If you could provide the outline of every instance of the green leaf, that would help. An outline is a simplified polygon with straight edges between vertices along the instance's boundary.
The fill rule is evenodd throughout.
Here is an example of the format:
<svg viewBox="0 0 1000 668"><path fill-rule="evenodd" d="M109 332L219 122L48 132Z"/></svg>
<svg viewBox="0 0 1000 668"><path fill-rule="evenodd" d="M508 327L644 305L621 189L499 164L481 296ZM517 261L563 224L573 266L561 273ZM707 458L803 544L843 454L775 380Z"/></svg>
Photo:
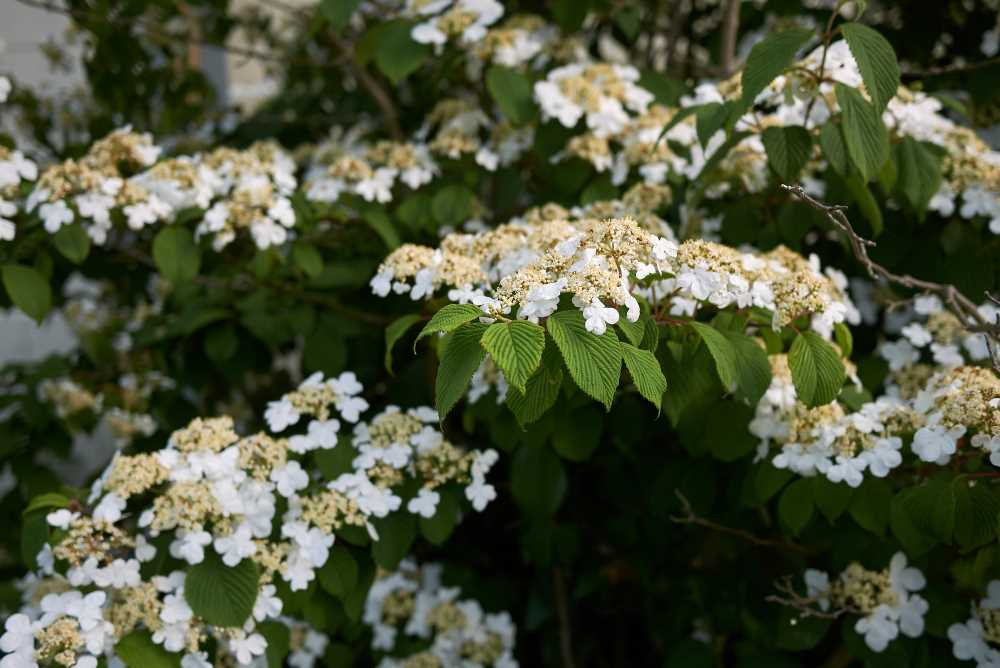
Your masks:
<svg viewBox="0 0 1000 668"><path fill-rule="evenodd" d="M291 641L291 632L289 627L280 622L268 621L257 625L256 630L262 634L267 642L265 654L267 661L268 668L283 668L285 657L289 654Z"/></svg>
<svg viewBox="0 0 1000 668"><path fill-rule="evenodd" d="M726 392L733 391L738 381L737 354L733 344L720 331L709 325L691 320L690 325L698 334L705 343L715 362L718 375Z"/></svg>
<svg viewBox="0 0 1000 668"><path fill-rule="evenodd" d="M769 461L765 461L760 464L754 482L757 498L762 502L766 501L779 491L794 475L791 471L774 467Z"/></svg>
<svg viewBox="0 0 1000 668"><path fill-rule="evenodd" d="M628 320L624 315L620 317L616 326L634 346L641 346L646 330L646 323L649 318L644 314L635 322Z"/></svg>
<svg viewBox="0 0 1000 668"><path fill-rule="evenodd" d="M378 235L382 240L390 251L398 248L401 244L401 240L398 232L395 228L390 217L386 211L380 207L376 206L368 206L362 212L362 218Z"/></svg>
<svg viewBox="0 0 1000 668"><path fill-rule="evenodd" d="M114 648L114 652L128 668L175 668L180 666L181 654L168 652L162 645L154 643L149 632L144 630L135 630L119 639Z"/></svg>
<svg viewBox="0 0 1000 668"><path fill-rule="evenodd" d="M152 246L153 258L158 270L165 279L173 283L179 283L190 280L198 274L201 259L200 250L191 233L187 228L176 226L165 226L154 238Z"/></svg>
<svg viewBox="0 0 1000 668"><path fill-rule="evenodd" d="M440 499L434 516L427 518L419 517L419 525L421 533L428 541L435 545L441 545L449 538L458 522L460 515L460 508L459 503L454 493L446 489L438 488Z"/></svg>
<svg viewBox="0 0 1000 668"><path fill-rule="evenodd" d="M2 266L2 280L7 293L14 305L37 322L41 323L51 306L51 292L49 284L45 277L34 268L22 265L9 264Z"/></svg>
<svg viewBox="0 0 1000 668"><path fill-rule="evenodd" d="M314 245L299 241L293 244L291 252L291 258L294 264L309 278L317 278L322 274L324 265L322 257L319 251Z"/></svg>
<svg viewBox="0 0 1000 668"><path fill-rule="evenodd" d="M49 526L45 517L50 512L48 508L40 508L24 515L22 520L20 549L22 561L29 570L34 570L37 566L37 555L49 538Z"/></svg>
<svg viewBox="0 0 1000 668"><path fill-rule="evenodd" d="M441 420L445 418L455 404L463 395L472 377L484 359L486 353L479 343L486 328L485 324L474 322L460 327L451 334L440 360L436 380L435 393L437 409Z"/></svg>
<svg viewBox="0 0 1000 668"><path fill-rule="evenodd" d="M213 361L217 363L222 363L231 358L237 352L239 345L239 339L234 329L230 324L212 328L205 337L203 344L206 355Z"/></svg>
<svg viewBox="0 0 1000 668"><path fill-rule="evenodd" d="M458 184L452 184L443 187L435 194L431 203L432 213L436 221L442 225L449 225L456 226L462 224L471 216L475 201L475 195L468 187Z"/></svg>
<svg viewBox="0 0 1000 668"><path fill-rule="evenodd" d="M866 183L878 174L882 166L889 157L889 142L888 133L878 112L856 89L838 83L835 87L837 100L842 113L844 136L848 154Z"/></svg>
<svg viewBox="0 0 1000 668"><path fill-rule="evenodd" d="M524 125L535 117L535 106L533 102L533 89L531 81L522 73L512 68L494 65L488 69L486 75L486 88L503 113L515 126Z"/></svg>
<svg viewBox="0 0 1000 668"><path fill-rule="evenodd" d="M562 411L552 432L551 439L553 449L564 459L579 462L588 460L599 445L603 428L604 418L600 413L587 407L581 407L574 410Z"/></svg>
<svg viewBox="0 0 1000 668"><path fill-rule="evenodd" d="M554 312L547 320L547 328L558 348L574 381L587 395L603 403L609 411L620 380L622 357L621 346L613 329L607 329L604 334L598 336L586 330L583 317L578 309Z"/></svg>
<svg viewBox="0 0 1000 668"><path fill-rule="evenodd" d="M483 311L477 306L470 304L447 304L437 312L434 315L421 331L414 342L414 352L416 352L416 344L426 336L437 333L448 333L467 323L484 315Z"/></svg>
<svg viewBox="0 0 1000 668"><path fill-rule="evenodd" d="M940 155L923 143L909 136L905 136L896 146L896 161L899 169L896 187L908 204L920 215L924 214L931 199L939 189L942 179L942 163Z"/></svg>
<svg viewBox="0 0 1000 668"><path fill-rule="evenodd" d="M319 584L329 593L338 598L342 598L353 590L357 584L358 578L358 565L348 549L340 545L335 545L330 551L328 560L318 571Z"/></svg>
<svg viewBox="0 0 1000 668"><path fill-rule="evenodd" d="M508 390L506 403L522 428L538 419L552 407L557 400L563 377L562 363L555 345L547 337L541 364L541 370L528 379L523 393L514 388Z"/></svg>
<svg viewBox="0 0 1000 668"><path fill-rule="evenodd" d="M329 21L333 28L338 30L343 28L348 25L351 16L361 4L362 0L321 0L320 7L320 11L324 18Z"/></svg>
<svg viewBox="0 0 1000 668"><path fill-rule="evenodd" d="M89 254L91 242L90 238L80 223L75 223L62 226L53 236L53 242L57 250L72 263L79 264L83 262Z"/></svg>
<svg viewBox="0 0 1000 668"><path fill-rule="evenodd" d="M815 332L807 331L797 335L788 354L788 360L794 385L799 399L809 407L824 405L834 400L842 388L846 374L841 358L830 344Z"/></svg>
<svg viewBox="0 0 1000 668"><path fill-rule="evenodd" d="M790 608L782 608L778 619L775 643L781 649L793 651L802 651L814 648L826 635L832 623L830 619L807 617ZM766 662L757 665L773 665ZM774 665L781 665L774 661Z"/></svg>
<svg viewBox="0 0 1000 668"><path fill-rule="evenodd" d="M412 23L397 19L385 22L373 29L377 33L373 36L374 60L378 68L395 84L417 70L431 54L431 48L427 45L415 42L411 36Z"/></svg>
<svg viewBox="0 0 1000 668"><path fill-rule="evenodd" d="M854 495L849 506L849 512L851 516L862 528L879 535L883 533L888 523L892 499L892 494L887 481L866 477L862 485L855 490Z"/></svg>
<svg viewBox="0 0 1000 668"><path fill-rule="evenodd" d="M841 31L857 63L864 83L878 113L882 113L890 100L895 96L900 83L900 70L893 47L879 32L863 24L851 22L841 25Z"/></svg>
<svg viewBox="0 0 1000 668"><path fill-rule="evenodd" d="M783 182L790 183L795 181L812 154L812 139L809 133L804 127L798 126L779 127L773 126L765 129L761 138L767 153L768 163Z"/></svg>
<svg viewBox="0 0 1000 668"><path fill-rule="evenodd" d="M832 524L846 511L853 496L854 489L846 484L832 482L824 476L818 475L811 478L813 488L812 493L813 502L822 515Z"/></svg>
<svg viewBox="0 0 1000 668"><path fill-rule="evenodd" d="M864 216L871 226L874 236L878 236L882 233L884 226L882 214L881 210L871 191L866 183L861 180L857 174L853 173L844 181L847 187Z"/></svg>
<svg viewBox="0 0 1000 668"><path fill-rule="evenodd" d="M705 104L699 107L696 113L696 132L699 142L703 148L706 146L713 135L724 126L732 110L731 105L724 103L716 103L714 102Z"/></svg>
<svg viewBox="0 0 1000 668"><path fill-rule="evenodd" d="M667 388L667 382L659 362L652 352L638 348L628 343L621 343L622 356L627 369L641 395L649 401L656 407L658 412L661 410L662 398Z"/></svg>
<svg viewBox="0 0 1000 668"><path fill-rule="evenodd" d="M805 478L799 478L786 487L779 499L778 506L778 515L780 520L791 530L794 535L798 535L809 522L813 514L814 505L813 503L812 488L809 480Z"/></svg>
<svg viewBox="0 0 1000 668"><path fill-rule="evenodd" d="M65 508L69 505L70 501L64 494L50 492L33 497L22 513L22 516L26 516L31 513L38 510L45 509L48 513L53 509Z"/></svg>
<svg viewBox="0 0 1000 668"><path fill-rule="evenodd" d="M844 358L850 358L853 351L853 336L849 327L841 322L834 325L834 338Z"/></svg>
<svg viewBox="0 0 1000 668"><path fill-rule="evenodd" d="M481 344L491 356L494 362L503 372L508 383L523 393L527 382L539 367L545 346L545 330L539 325L525 321L495 322L487 328L481 339Z"/></svg>
<svg viewBox="0 0 1000 668"><path fill-rule="evenodd" d="M736 396L752 406L756 405L771 384L772 372L767 351L752 338L740 332L734 331L726 331L722 333L732 346L735 353L735 362L737 382Z"/></svg>
<svg viewBox="0 0 1000 668"><path fill-rule="evenodd" d="M972 549L996 540L998 514L1000 514L1000 502L991 488L980 481L970 480L963 476L958 476L953 483L955 502L954 527L954 538L962 549Z"/></svg>
<svg viewBox="0 0 1000 668"><path fill-rule="evenodd" d="M214 550L205 550L205 560L188 568L183 595L194 613L212 625L226 627L240 627L251 615L257 594L259 576L255 562L246 558L233 567L226 566Z"/></svg>
<svg viewBox="0 0 1000 668"><path fill-rule="evenodd" d="M420 321L421 317L419 314L409 314L400 317L388 325L385 331L385 344L384 365L387 371L392 374L393 347L400 338L415 324Z"/></svg>
<svg viewBox="0 0 1000 668"><path fill-rule="evenodd" d="M394 512L383 518L376 518L373 522L380 538L372 545L372 553L376 563L383 568L390 571L394 570L398 567L399 563L409 552L417 533L417 525L415 516L405 512Z"/></svg>
<svg viewBox="0 0 1000 668"><path fill-rule="evenodd" d="M758 94L762 91L779 75L793 63L796 53L815 35L814 31L801 28L772 33L754 45L749 54L741 76L742 97L741 104L744 108L749 108Z"/></svg>
<svg viewBox="0 0 1000 668"><path fill-rule="evenodd" d="M850 166L846 143L842 133L840 124L831 119L822 126L820 133L820 144L825 158L835 171L842 176L847 176Z"/></svg>
<svg viewBox="0 0 1000 668"><path fill-rule="evenodd" d="M537 445L524 445L518 449L514 456L511 466L511 491L516 503L533 516L548 516L554 514L565 496L568 486L567 478L561 461L548 447Z"/></svg>

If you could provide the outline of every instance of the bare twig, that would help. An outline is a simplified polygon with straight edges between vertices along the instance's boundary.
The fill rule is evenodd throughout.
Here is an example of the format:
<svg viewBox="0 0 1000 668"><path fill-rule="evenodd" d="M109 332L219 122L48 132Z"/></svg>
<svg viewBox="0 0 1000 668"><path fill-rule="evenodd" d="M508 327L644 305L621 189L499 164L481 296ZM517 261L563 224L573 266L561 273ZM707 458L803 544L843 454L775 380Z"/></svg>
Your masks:
<svg viewBox="0 0 1000 668"><path fill-rule="evenodd" d="M817 596L804 596L795 591L791 576L786 575L775 581L774 586L781 595L770 595L765 597L765 601L796 609L802 618L836 619L847 613L860 613L859 610L849 607L842 607L829 610L824 610L818 606L823 597Z"/></svg>
<svg viewBox="0 0 1000 668"><path fill-rule="evenodd" d="M903 70L900 77L904 80L913 80L931 77L965 73L1000 64L1000 57L995 57L981 61L970 63L957 63L945 66L933 67L921 70Z"/></svg>
<svg viewBox="0 0 1000 668"><path fill-rule="evenodd" d="M728 0L723 18L721 30L720 59L722 78L727 78L732 75L734 68L735 51L739 25L741 0Z"/></svg>
<svg viewBox="0 0 1000 668"><path fill-rule="evenodd" d="M772 548L797 552L806 555L813 554L813 549L781 539L770 539L760 537L748 531L719 524L697 515L686 497L679 490L675 489L675 493L682 506L683 515L675 516L669 516L672 522L680 524L691 524L704 527L715 531L732 535L755 545Z"/></svg>
<svg viewBox="0 0 1000 668"><path fill-rule="evenodd" d="M563 668L575 668L575 662L573 656L572 633L566 589L562 572L560 568L557 566L552 569L553 587L557 618L559 627L560 653Z"/></svg>
<svg viewBox="0 0 1000 668"><path fill-rule="evenodd" d="M781 188L821 213L837 228L845 234L855 259L863 266L872 279L937 295L952 314L956 316L966 329L971 332L985 334L994 370L1000 375L1000 360L995 352L1000 344L1000 318L995 322L991 322L984 317L976 304L963 295L954 285L927 281L908 274L895 274L869 257L869 249L875 246L875 242L864 238L857 234L845 213L846 207L842 205L828 205L813 198L799 185L781 184ZM987 297L996 304L996 299L987 293Z"/></svg>

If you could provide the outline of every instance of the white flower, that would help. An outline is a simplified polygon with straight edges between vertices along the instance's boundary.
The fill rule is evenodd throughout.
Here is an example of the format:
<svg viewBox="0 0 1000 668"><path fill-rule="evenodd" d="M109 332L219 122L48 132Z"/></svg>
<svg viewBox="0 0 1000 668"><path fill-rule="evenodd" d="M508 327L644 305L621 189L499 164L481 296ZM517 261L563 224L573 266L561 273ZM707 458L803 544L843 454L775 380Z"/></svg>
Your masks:
<svg viewBox="0 0 1000 668"><path fill-rule="evenodd" d="M889 367L891 371L897 371L910 366L917 362L920 356L919 351L915 349L909 341L905 340L900 340L896 342L886 342L882 344L879 351L882 357L889 363Z"/></svg>
<svg viewBox="0 0 1000 668"><path fill-rule="evenodd" d="M317 449L327 449L335 447L338 441L338 434L341 424L335 419L323 420L314 420L309 423L306 435L294 435L289 438L289 450L300 454Z"/></svg>
<svg viewBox="0 0 1000 668"><path fill-rule="evenodd" d="M30 619L26 614L17 613L8 617L4 625L5 631L0 638L0 650L6 653L21 656L26 659L33 659L34 649L34 630Z"/></svg>
<svg viewBox="0 0 1000 668"><path fill-rule="evenodd" d="M181 660L181 668L213 668L212 663L208 661L208 654L205 652L197 652L193 653L188 653L183 656Z"/></svg>
<svg viewBox="0 0 1000 668"><path fill-rule="evenodd" d="M386 203L392 201L392 187L398 173L398 169L387 167L380 167L374 171L370 177L360 180L355 186L355 192L368 202L376 201L380 203Z"/></svg>
<svg viewBox="0 0 1000 668"><path fill-rule="evenodd" d="M916 432L913 439L912 450L924 461L929 462L946 463L950 456L955 453L958 439L964 435L966 430L965 426L959 426L948 429L940 425L924 426Z"/></svg>
<svg viewBox="0 0 1000 668"><path fill-rule="evenodd" d="M156 556L157 550L155 546L147 541L144 535L138 534L136 538L135 554L137 559L141 562L146 562L150 561Z"/></svg>
<svg viewBox="0 0 1000 668"><path fill-rule="evenodd" d="M281 612L283 604L281 599L276 596L276 587L272 584L266 584L261 589L255 602L253 610L253 618L259 622L263 622L267 619L277 617Z"/></svg>
<svg viewBox="0 0 1000 668"><path fill-rule="evenodd" d="M95 574L94 580L96 585L100 587L111 587L116 589L138 586L141 581L139 560L133 559L125 560L118 558L105 567L98 570Z"/></svg>
<svg viewBox="0 0 1000 668"><path fill-rule="evenodd" d="M585 320L585 326L586 330L596 335L602 335L606 332L607 325L613 325L619 321L619 314L617 309L606 307L599 299L594 298L591 304L582 309Z"/></svg>
<svg viewBox="0 0 1000 668"><path fill-rule="evenodd" d="M43 204L39 209L39 215L43 220L45 230L51 234L55 233L64 225L68 225L72 223L75 217L73 212L63 199L58 201Z"/></svg>
<svg viewBox="0 0 1000 668"><path fill-rule="evenodd" d="M222 562L228 566L236 566L244 558L252 556L256 551L256 546L253 540L253 533L249 523L243 522L234 532L228 536L216 538L214 542L215 551L222 557Z"/></svg>
<svg viewBox="0 0 1000 668"><path fill-rule="evenodd" d="M407 505L407 510L411 513L430 519L435 515L440 498L440 494L435 491L427 489L421 489L416 497L410 500Z"/></svg>
<svg viewBox="0 0 1000 668"><path fill-rule="evenodd" d="M308 486L309 481L309 477L298 461L291 460L282 468L272 470L270 479L275 482L278 493L285 497L290 497L298 491Z"/></svg>
<svg viewBox="0 0 1000 668"><path fill-rule="evenodd" d="M265 411L265 419L268 424L270 430L277 433L298 422L300 415L288 399L282 398L281 400L269 402Z"/></svg>
<svg viewBox="0 0 1000 668"><path fill-rule="evenodd" d="M902 334L915 346L919 348L928 345L934 339L931 334L921 323L912 323L902 329Z"/></svg>
<svg viewBox="0 0 1000 668"><path fill-rule="evenodd" d="M242 665L246 665L250 664L255 656L262 656L266 649L267 643L264 637L258 633L234 637L229 639L229 645L238 662Z"/></svg>
<svg viewBox="0 0 1000 668"><path fill-rule="evenodd" d="M171 555L175 558L182 559L191 565L201 563L204 559L204 548L212 543L212 535L208 532L203 530L197 531L185 531L182 529L177 532L175 540L171 544L169 549Z"/></svg>
<svg viewBox="0 0 1000 668"><path fill-rule="evenodd" d="M93 514L93 519L99 522L105 522L113 524L120 520L122 516L122 512L126 506L126 500L114 493L110 493L105 495L94 509Z"/></svg>
<svg viewBox="0 0 1000 668"><path fill-rule="evenodd" d="M480 477L474 477L473 481L465 488L465 496L469 500L476 511L482 511L493 500L497 497L496 489L490 484L486 483L484 479Z"/></svg>
<svg viewBox="0 0 1000 668"><path fill-rule="evenodd" d="M81 515L64 508L47 514L46 520L49 525L62 529L68 529L70 524L77 519Z"/></svg>
<svg viewBox="0 0 1000 668"><path fill-rule="evenodd" d="M189 621L193 616L193 612L182 594L169 594L164 597L163 604L160 613L160 619L167 624L173 625Z"/></svg>
<svg viewBox="0 0 1000 668"><path fill-rule="evenodd" d="M885 604L880 604L869 615L858 620L855 625L855 630L858 634L863 636L866 643L873 652L883 652L890 641L897 637L899 629L893 617L893 610Z"/></svg>
<svg viewBox="0 0 1000 668"><path fill-rule="evenodd" d="M973 660L980 662L990 649L983 636L983 629L980 621L976 619L970 619L965 624L959 623L952 624L947 630L948 638L953 642L952 651L955 658L961 660Z"/></svg>
<svg viewBox="0 0 1000 668"><path fill-rule="evenodd" d="M814 569L807 569L804 574L804 578L807 588L807 597L816 599L820 607L824 611L828 609L830 605L829 594L830 587L829 582L829 577L827 573Z"/></svg>

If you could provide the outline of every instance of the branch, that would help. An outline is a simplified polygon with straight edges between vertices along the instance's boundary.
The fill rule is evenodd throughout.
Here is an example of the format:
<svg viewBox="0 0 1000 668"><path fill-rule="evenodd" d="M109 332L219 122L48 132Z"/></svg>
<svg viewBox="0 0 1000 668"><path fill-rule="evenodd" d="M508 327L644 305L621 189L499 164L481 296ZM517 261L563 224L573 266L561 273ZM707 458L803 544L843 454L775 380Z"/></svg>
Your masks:
<svg viewBox="0 0 1000 668"><path fill-rule="evenodd" d="M366 90L379 108L388 131L395 141L404 141L404 136L399 121L399 116L391 96L387 92L376 77L357 61L353 46L341 39L331 31L329 36L331 41L338 50L357 80Z"/></svg>
<svg viewBox="0 0 1000 668"><path fill-rule="evenodd" d="M737 38L742 0L728 0L723 18L721 29L720 62L723 80L733 74L736 42Z"/></svg>
<svg viewBox="0 0 1000 668"><path fill-rule="evenodd" d="M573 657L571 627L566 590L561 569L557 566L552 569L554 597L559 628L560 652L563 668L575 668L575 662Z"/></svg>
<svg viewBox="0 0 1000 668"><path fill-rule="evenodd" d="M823 610L817 607L822 597L816 596L809 597L800 595L793 587L791 576L787 575L775 581L774 586L782 595L769 595L765 597L765 601L792 608L799 611L802 618L836 619L847 613L861 614L860 610L850 607L837 608L833 610Z"/></svg>
<svg viewBox="0 0 1000 668"><path fill-rule="evenodd" d="M1000 64L1000 57L996 57L972 63L955 63L950 65L944 66L933 67L922 70L903 70L901 73L901 79L906 80L912 80L945 75L965 73Z"/></svg>
<svg viewBox="0 0 1000 668"><path fill-rule="evenodd" d="M813 549L781 539L770 539L760 537L748 531L719 524L695 514L689 501L679 490L675 489L675 493L682 506L683 515L677 516L670 516L671 521L678 524L689 524L701 526L715 531L732 535L755 545L772 548L797 552L801 554L810 555L814 553Z"/></svg>
<svg viewBox="0 0 1000 668"><path fill-rule="evenodd" d="M869 257L869 248L875 247L876 243L857 234L845 213L846 207L842 205L828 205L813 198L798 185L781 184L781 188L821 213L837 228L846 234L853 256L874 280L934 294L940 297L950 312L971 332L984 334L989 349L994 370L1000 375L1000 361L998 357L1000 342L1000 316L995 323L988 321L980 312L978 306L966 297L953 285L922 280L907 274L895 274ZM1000 304L994 296L986 293L987 298L995 303Z"/></svg>

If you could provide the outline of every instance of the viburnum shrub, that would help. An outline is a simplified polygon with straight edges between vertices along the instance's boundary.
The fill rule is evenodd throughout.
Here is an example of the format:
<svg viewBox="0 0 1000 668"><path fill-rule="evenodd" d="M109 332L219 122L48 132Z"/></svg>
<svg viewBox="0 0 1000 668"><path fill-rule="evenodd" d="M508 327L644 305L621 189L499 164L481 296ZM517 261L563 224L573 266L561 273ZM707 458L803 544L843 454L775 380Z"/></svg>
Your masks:
<svg viewBox="0 0 1000 668"><path fill-rule="evenodd" d="M898 25L937 10L909 6L899 15L863 2L775 3L664 3L325 0L314 7L281 6L282 26L248 16L263 44L286 38L289 56L270 65L283 90L260 111L190 130L201 107L150 114L98 87L89 114L106 108L118 126L83 144L57 140L27 88L3 78L0 89L34 126L33 143L0 147L0 270L3 300L39 322L66 322L75 343L41 360L8 362L0 374L0 435L4 630L1 667L373 666L408 668L564 666L1000 665L1000 297L1000 154L976 134L961 85L995 63L948 63L909 73L897 60ZM113 53L122 17L168 59L176 14L102 12L75 0L64 5L97 53ZM179 74L149 57L149 90L173 90ZM217 2L203 9L207 44L227 36ZM986 57L996 54L997 23L979 25ZM311 99L330 117L317 126Z"/></svg>

